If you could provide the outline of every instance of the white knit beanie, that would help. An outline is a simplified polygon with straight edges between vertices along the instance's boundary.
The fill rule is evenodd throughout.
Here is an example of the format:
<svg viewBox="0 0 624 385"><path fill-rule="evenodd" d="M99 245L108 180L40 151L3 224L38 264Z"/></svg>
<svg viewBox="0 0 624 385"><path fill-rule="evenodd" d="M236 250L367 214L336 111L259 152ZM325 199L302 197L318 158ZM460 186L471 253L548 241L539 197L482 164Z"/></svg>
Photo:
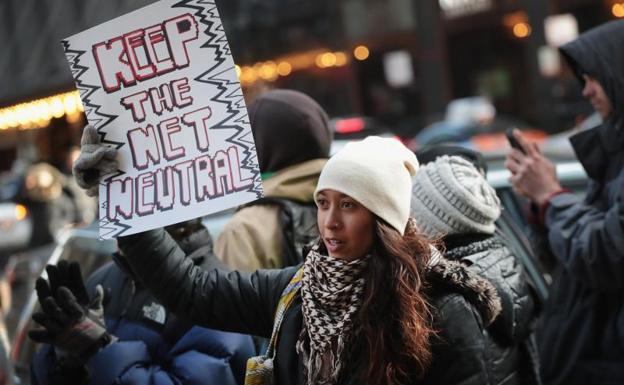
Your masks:
<svg viewBox="0 0 624 385"><path fill-rule="evenodd" d="M475 233L493 234L495 230L495 222L501 214L500 201L495 191L487 182L480 172L467 160L459 156L449 156L445 155L421 167L415 178L412 197L412 215L416 220L420 230L426 235L433 238L449 235Z"/></svg>
<svg viewBox="0 0 624 385"><path fill-rule="evenodd" d="M402 143L395 139L371 136L361 141L351 142L329 159L321 173L314 196L323 190L328 189L334 190L350 196L376 215L384 220L403 235L410 215L410 204L412 185L412 179L418 168L418 162L414 153L407 149Z"/></svg>

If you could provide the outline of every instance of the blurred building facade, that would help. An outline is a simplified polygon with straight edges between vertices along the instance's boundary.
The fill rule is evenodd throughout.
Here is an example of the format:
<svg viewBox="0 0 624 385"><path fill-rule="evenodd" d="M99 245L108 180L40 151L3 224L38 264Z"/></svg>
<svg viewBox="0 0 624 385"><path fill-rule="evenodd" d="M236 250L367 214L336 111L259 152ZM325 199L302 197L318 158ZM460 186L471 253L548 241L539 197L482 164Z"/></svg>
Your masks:
<svg viewBox="0 0 624 385"><path fill-rule="evenodd" d="M440 117L450 99L483 94L491 99L500 113L512 115L552 133L570 127L577 117L589 111L588 105L580 101L580 92L571 75L560 69L554 43L550 42L545 22L557 15L565 15L567 21L573 20L572 29L581 32L598 24L624 15L624 6L614 0L334 0L216 0L247 99L269 87L293 88L309 93L334 116L357 114L375 116L404 135L414 134L427 123ZM5 0L0 3L0 35L9 47L0 62L0 171L21 154L29 154L60 165L63 161L63 151L78 143L84 119L76 94L61 94L73 90L73 82L60 45L60 39L152 2L148 0Z"/></svg>

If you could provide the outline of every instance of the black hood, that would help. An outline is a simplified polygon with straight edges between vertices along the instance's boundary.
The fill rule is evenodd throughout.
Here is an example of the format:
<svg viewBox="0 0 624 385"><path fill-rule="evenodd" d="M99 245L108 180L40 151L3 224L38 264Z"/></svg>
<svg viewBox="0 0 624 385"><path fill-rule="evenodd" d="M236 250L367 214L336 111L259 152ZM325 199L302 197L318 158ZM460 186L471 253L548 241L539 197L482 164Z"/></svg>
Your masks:
<svg viewBox="0 0 624 385"><path fill-rule="evenodd" d="M603 124L594 130L577 134L571 141L579 159L592 179L601 180L610 157L624 149L624 71L624 20L616 20L604 24L583 33L575 40L561 47L560 51L582 84L584 83L582 76L583 72L590 75L598 80L605 91L612 105L613 111Z"/></svg>
<svg viewBox="0 0 624 385"><path fill-rule="evenodd" d="M329 157L330 148L333 135L328 124L328 116L320 105L310 97L300 92L292 90L276 89L262 94L249 105L248 112L257 152L261 172L276 172L293 165L310 160Z"/></svg>
<svg viewBox="0 0 624 385"><path fill-rule="evenodd" d="M575 40L561 47L560 50L579 80L583 84L582 74L585 73L594 77L600 82L611 102L614 110L613 116L619 119L624 113L624 73L622 69L624 65L624 20L618 20L601 25L582 34Z"/></svg>

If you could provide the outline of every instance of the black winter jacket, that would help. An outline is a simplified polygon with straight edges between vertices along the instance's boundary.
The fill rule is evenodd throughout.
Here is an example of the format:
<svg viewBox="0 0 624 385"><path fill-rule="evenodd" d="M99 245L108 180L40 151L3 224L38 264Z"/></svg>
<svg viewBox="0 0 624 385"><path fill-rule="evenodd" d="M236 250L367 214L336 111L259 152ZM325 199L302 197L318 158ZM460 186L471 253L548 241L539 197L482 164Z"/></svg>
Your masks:
<svg viewBox="0 0 624 385"><path fill-rule="evenodd" d="M259 270L253 273L229 272L223 269L204 271L194 266L165 232L159 229L147 232L119 238L119 247L127 256L131 267L144 283L164 305L179 316L199 325L222 330L259 335L268 338L272 330L274 314L282 292L300 266L291 267L280 270ZM443 261L430 271L428 279L452 293L458 293L472 299L477 298L488 304L483 310L489 321L496 316L500 303L492 284L468 270L462 265ZM295 348L302 326L301 297L296 295L284 318L277 343L275 363L275 384L303 384L303 367ZM350 376L362 362L349 361L342 384L357 384L356 379ZM457 363L445 361L448 366L439 369L446 372ZM472 284L467 286L461 278L469 277ZM465 354L473 354L468 343L465 348ZM476 361L462 356L471 363Z"/></svg>
<svg viewBox="0 0 624 385"><path fill-rule="evenodd" d="M430 275L431 299L434 310L435 325L439 333L432 346L433 362L423 384L472 384L476 385L515 384L540 384L535 344L532 338L532 331L537 315L534 296L528 285L522 269L514 256L498 237L485 235L470 235L462 237L447 238L445 258L450 261L446 263L444 275ZM470 274L463 272L464 265ZM438 277L444 277L443 282L438 281Z"/></svg>
<svg viewBox="0 0 624 385"><path fill-rule="evenodd" d="M282 292L297 271L298 266L277 270L259 270L253 273L233 271L229 272L224 269L203 270L194 265L184 254L167 233L159 229L124 237L118 239L119 246L125 255L133 271L160 301L163 305L178 316L198 325L221 330L255 335L267 338L271 335L274 314ZM285 314L276 348L275 373L277 384L299 384L300 364L295 346L302 325L301 298L297 295Z"/></svg>
<svg viewBox="0 0 624 385"><path fill-rule="evenodd" d="M544 383L551 385L565 384L570 385L581 384L604 385L624 384L624 122L624 78L621 73L624 66L624 21L614 21L589 31L562 48L562 52L579 76L584 73L590 74L599 80L612 104L613 112L602 126L577 134L571 138L573 146L590 179L587 195L583 200L570 193L557 195L550 200L545 220L550 248L557 261L548 301L538 334L538 340Z"/></svg>

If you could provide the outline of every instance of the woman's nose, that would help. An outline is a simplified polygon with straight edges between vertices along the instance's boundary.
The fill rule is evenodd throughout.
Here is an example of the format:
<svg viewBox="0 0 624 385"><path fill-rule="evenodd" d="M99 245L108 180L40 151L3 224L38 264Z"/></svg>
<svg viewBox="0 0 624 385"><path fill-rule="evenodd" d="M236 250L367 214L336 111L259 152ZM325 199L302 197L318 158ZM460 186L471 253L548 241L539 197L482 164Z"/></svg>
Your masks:
<svg viewBox="0 0 624 385"><path fill-rule="evenodd" d="M330 209L327 214L325 218L324 224L326 228L333 229L337 228L339 226L339 222L336 213L334 209Z"/></svg>

